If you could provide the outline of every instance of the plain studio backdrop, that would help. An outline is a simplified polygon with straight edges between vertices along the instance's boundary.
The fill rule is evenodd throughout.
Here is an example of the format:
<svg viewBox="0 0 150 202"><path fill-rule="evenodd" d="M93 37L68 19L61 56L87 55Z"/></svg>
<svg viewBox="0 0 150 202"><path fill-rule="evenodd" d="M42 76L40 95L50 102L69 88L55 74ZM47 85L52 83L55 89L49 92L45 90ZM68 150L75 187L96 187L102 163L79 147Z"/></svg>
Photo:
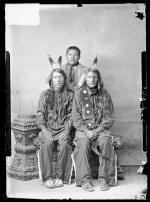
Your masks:
<svg viewBox="0 0 150 202"><path fill-rule="evenodd" d="M98 56L98 67L101 73L104 85L111 95L114 105L116 117L116 121L112 129L112 133L121 137L124 146L120 151L119 157L121 165L138 165L145 159L145 155L143 151L142 122L140 115L141 111L140 106L140 101L142 85L141 74L141 52L146 50L146 32L145 17L142 21L135 16L136 4L110 4L84 5L83 3L83 7L77 7L77 5L46 5L40 6L39 15L39 24L33 25L31 23L24 25L20 25L8 23L6 27L6 50L10 52L11 90L11 116L12 120L19 114L36 114L38 100L41 92L49 87L46 80L52 69L48 60L47 54L51 55L56 62L60 54L63 59L63 64L66 63L65 53L67 48L73 45L78 46L81 50L81 55L80 62L88 66L92 65L94 57ZM20 20L23 14L21 10L17 9L19 14L16 19ZM26 9L26 18L32 19ZM11 152L14 152L13 147Z"/></svg>

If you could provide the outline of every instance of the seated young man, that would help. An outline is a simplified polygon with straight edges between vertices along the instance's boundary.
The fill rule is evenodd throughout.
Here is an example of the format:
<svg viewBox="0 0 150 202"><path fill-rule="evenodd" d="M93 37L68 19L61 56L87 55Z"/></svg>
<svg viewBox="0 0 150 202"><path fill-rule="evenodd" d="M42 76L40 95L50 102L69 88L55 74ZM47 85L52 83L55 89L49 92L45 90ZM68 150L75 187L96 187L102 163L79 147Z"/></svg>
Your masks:
<svg viewBox="0 0 150 202"><path fill-rule="evenodd" d="M66 75L63 70L59 68L54 68L49 78L49 84L50 88L42 92L40 96L37 112L37 124L41 129L40 136L42 140L42 144L40 145L40 149L38 153L39 163L40 169L39 173L42 179L44 186L48 188L52 188L59 187L63 186L63 180L64 176L69 153L70 147L68 143L69 139L69 134L71 126L71 117L72 103L73 93L66 88ZM53 158L53 154L54 144L58 145L57 146L58 163L56 173L56 180L53 179L53 164L52 166Z"/></svg>
<svg viewBox="0 0 150 202"><path fill-rule="evenodd" d="M98 177L100 188L100 190L108 190L109 186L113 186L117 184L116 155L112 143L112 137L109 128L113 125L114 121L114 112L113 103L111 97L104 87L104 86L99 70L95 68L89 68L86 75L84 82L76 93L74 98L72 112L72 118L74 127L76 128L75 139L74 141L76 146L72 156L74 162L75 170L75 176L76 186L82 186L83 190L88 191L95 191L91 184L92 180L91 171L89 165L89 157L91 148L99 157L99 164Z"/></svg>

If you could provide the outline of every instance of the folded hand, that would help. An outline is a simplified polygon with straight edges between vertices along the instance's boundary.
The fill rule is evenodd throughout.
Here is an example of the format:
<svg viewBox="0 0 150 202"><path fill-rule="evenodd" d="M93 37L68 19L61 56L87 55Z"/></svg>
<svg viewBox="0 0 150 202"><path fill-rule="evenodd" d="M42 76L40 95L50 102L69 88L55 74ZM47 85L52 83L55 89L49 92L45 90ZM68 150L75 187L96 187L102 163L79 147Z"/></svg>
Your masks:
<svg viewBox="0 0 150 202"><path fill-rule="evenodd" d="M50 141L48 140L53 141L53 138L50 132L45 128L42 130L42 134L45 140Z"/></svg>
<svg viewBox="0 0 150 202"><path fill-rule="evenodd" d="M88 136L90 140L92 140L96 139L97 135L94 131L90 131L90 129L87 133L87 137Z"/></svg>

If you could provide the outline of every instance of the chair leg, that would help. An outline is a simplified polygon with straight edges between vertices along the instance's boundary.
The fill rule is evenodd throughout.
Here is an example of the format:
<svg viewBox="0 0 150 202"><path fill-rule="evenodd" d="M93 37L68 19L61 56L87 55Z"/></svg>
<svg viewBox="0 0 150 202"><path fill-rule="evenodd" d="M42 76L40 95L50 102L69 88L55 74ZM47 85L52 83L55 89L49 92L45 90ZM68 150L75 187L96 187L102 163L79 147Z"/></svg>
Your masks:
<svg viewBox="0 0 150 202"><path fill-rule="evenodd" d="M124 180L124 172L120 165L117 165L117 179L120 180Z"/></svg>

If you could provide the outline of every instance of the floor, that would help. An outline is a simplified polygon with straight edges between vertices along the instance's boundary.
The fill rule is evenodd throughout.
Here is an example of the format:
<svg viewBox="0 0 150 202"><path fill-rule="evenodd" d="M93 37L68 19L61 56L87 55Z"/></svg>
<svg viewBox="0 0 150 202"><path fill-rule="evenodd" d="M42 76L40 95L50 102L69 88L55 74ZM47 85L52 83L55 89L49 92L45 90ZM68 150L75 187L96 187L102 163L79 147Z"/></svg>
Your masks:
<svg viewBox="0 0 150 202"><path fill-rule="evenodd" d="M125 173L125 179L123 180L118 181L118 186L114 187L111 187L109 190L105 191L101 191L99 190L99 186L97 180L93 180L93 185L96 191L92 192L86 192L81 189L81 187L75 187L75 183L73 182L69 185L64 184L64 187L58 188L56 188L52 190L46 188L42 186L41 181L38 179L31 180L27 181L23 181L14 179L7 176L6 178L7 192L7 196L8 198L12 198L45 199L135 199L136 194L146 188L147 188L147 177L148 176L144 175L137 174L137 170L140 166L124 166L122 167Z"/></svg>

